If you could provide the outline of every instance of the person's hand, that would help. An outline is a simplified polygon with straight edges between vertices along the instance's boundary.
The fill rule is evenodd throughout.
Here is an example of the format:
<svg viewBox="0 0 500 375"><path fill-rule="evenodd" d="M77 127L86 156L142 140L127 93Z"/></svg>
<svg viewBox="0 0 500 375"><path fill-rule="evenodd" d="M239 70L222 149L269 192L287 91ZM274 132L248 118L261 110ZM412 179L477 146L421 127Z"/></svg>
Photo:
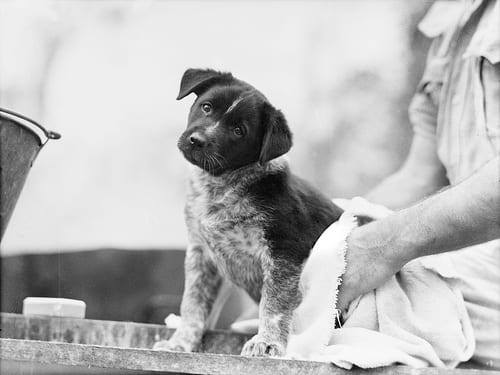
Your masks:
<svg viewBox="0 0 500 375"><path fill-rule="evenodd" d="M366 225L355 229L347 239L346 264L346 270L342 277L342 283L340 287L338 298L337 307L342 310L346 310L350 302L362 295L380 286L398 271L404 263L397 259L392 259L382 244L372 240L370 234L370 226ZM334 199L333 202L340 206L354 215L360 217L369 218L373 220L381 219L390 215L392 211L380 205L373 204L362 198L356 197L351 200L339 199Z"/></svg>
<svg viewBox="0 0 500 375"><path fill-rule="evenodd" d="M391 259L386 255L383 244L371 243L364 238L363 233L366 226L357 228L353 231L347 241L346 262L346 270L342 277L342 282L339 291L337 306L341 311L346 311L351 301L364 294L382 285L391 277L400 270L405 263L396 259Z"/></svg>

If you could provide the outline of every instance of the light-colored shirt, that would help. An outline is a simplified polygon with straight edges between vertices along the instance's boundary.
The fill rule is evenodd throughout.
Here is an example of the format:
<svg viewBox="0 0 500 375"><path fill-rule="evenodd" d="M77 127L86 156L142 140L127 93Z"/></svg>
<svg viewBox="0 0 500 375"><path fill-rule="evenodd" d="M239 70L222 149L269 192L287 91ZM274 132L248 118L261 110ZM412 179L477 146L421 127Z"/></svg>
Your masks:
<svg viewBox="0 0 500 375"><path fill-rule="evenodd" d="M428 56L426 68L417 92L410 107L410 118L416 133L433 138L436 142L438 156L446 170L449 181L453 185L468 177L485 163L500 153L500 5L498 0L483 0L485 1L436 2L420 24L420 30L433 39Z"/></svg>

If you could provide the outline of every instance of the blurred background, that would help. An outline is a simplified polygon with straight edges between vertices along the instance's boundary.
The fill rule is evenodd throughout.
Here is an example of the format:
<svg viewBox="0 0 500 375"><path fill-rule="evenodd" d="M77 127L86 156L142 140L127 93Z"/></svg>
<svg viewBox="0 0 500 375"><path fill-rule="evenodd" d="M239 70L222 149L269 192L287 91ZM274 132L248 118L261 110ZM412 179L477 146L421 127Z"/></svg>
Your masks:
<svg viewBox="0 0 500 375"><path fill-rule="evenodd" d="M399 167L407 152L412 133L406 110L422 71L428 43L415 27L432 2L396 0L320 1L230 1L36 0L1 0L0 5L0 106L23 114L62 134L62 140L49 142L35 161L2 243L2 311L19 312L23 298L29 295L77 298L88 302L88 317L150 321L158 321L167 311L176 311L182 289L182 250L186 243L183 209L187 164L175 146L185 126L192 97L175 102L181 76L189 66L229 71L258 88L286 115L296 140L289 157L293 170L332 197L351 197L364 194L385 176Z"/></svg>

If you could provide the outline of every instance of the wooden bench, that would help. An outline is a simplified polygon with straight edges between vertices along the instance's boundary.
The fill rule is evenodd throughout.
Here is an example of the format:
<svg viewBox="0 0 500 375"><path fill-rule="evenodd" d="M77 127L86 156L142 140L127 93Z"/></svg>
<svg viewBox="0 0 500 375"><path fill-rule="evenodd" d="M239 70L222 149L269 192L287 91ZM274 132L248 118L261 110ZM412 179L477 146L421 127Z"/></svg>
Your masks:
<svg viewBox="0 0 500 375"><path fill-rule="evenodd" d="M305 374L324 375L340 374L421 375L481 375L500 374L500 372L475 369L440 369L432 368L416 369L403 366L394 366L369 370L354 369L347 371L327 363L269 358L250 358L237 355L249 336L225 331L210 331L205 336L200 353L180 353L151 351L155 340L168 338L173 332L161 325L96 320L23 315L2 313L0 316L1 322L0 357L4 363L28 363L36 375L37 365L75 366L79 368L122 370L183 374L246 375L282 375Z"/></svg>

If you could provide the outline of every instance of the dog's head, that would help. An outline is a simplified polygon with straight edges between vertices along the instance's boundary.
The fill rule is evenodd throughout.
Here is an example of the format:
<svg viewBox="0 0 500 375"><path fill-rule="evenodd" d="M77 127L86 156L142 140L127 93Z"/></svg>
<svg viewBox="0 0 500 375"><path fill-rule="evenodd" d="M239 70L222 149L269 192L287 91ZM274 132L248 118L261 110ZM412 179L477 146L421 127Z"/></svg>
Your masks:
<svg viewBox="0 0 500 375"><path fill-rule="evenodd" d="M186 130L179 139L178 146L187 160L213 175L218 175L254 163L259 163L263 164L287 152L292 145L292 136L290 130L282 113L270 104L264 95L248 84L235 78L229 73L221 73L213 70L189 69L183 75L177 100L181 99L192 93L196 94L197 98L191 108L188 119L188 125Z"/></svg>

